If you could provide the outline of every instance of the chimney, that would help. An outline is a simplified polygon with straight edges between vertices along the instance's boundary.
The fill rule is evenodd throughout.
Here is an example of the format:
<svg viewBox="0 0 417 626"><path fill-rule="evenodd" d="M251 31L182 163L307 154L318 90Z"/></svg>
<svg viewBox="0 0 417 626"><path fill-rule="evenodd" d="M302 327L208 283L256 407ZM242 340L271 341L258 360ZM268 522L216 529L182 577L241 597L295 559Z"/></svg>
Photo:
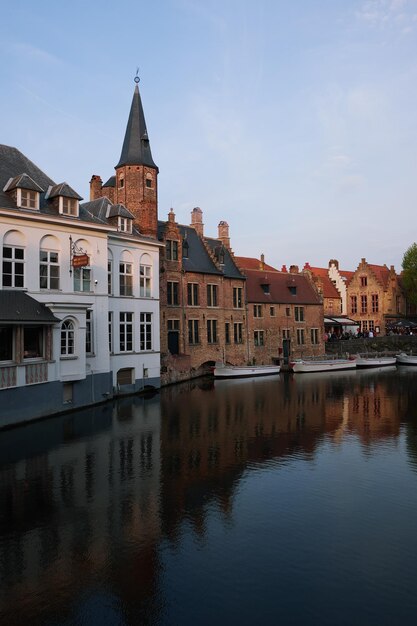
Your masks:
<svg viewBox="0 0 417 626"><path fill-rule="evenodd" d="M264 270L265 264L264 258L264 254L262 253L260 257L260 261L259 268L261 271Z"/></svg>
<svg viewBox="0 0 417 626"><path fill-rule="evenodd" d="M218 226L218 238L223 244L226 248L230 250L230 246L229 227L228 223L225 221L220 221L220 222Z"/></svg>
<svg viewBox="0 0 417 626"><path fill-rule="evenodd" d="M339 264L338 260L335 259L331 259L329 262L329 268L333 265L335 266L338 271L339 269Z"/></svg>
<svg viewBox="0 0 417 626"><path fill-rule="evenodd" d="M395 271L394 265L391 265L390 267L390 271L392 272L396 272Z"/></svg>
<svg viewBox="0 0 417 626"><path fill-rule="evenodd" d="M174 223L175 223L175 220L176 216L173 210L173 208L171 208L168 214L168 218L169 222Z"/></svg>
<svg viewBox="0 0 417 626"><path fill-rule="evenodd" d="M92 175L92 177L90 181L90 201L92 201L98 198L102 197L102 180L100 176L96 175Z"/></svg>
<svg viewBox="0 0 417 626"><path fill-rule="evenodd" d="M286 264L282 265L281 272L286 273L288 272L286 265L284 265Z"/></svg>
<svg viewBox="0 0 417 626"><path fill-rule="evenodd" d="M299 272L299 267L296 265L291 265L289 269L289 272L294 274L298 274Z"/></svg>
<svg viewBox="0 0 417 626"><path fill-rule="evenodd" d="M361 260L361 264L366 264L366 258L362 258Z"/></svg>
<svg viewBox="0 0 417 626"><path fill-rule="evenodd" d="M306 270L310 270L311 268L310 264L308 263L310 262L306 262L303 269Z"/></svg>
<svg viewBox="0 0 417 626"><path fill-rule="evenodd" d="M195 229L199 236L203 237L204 235L204 225L202 219L203 212L202 211L199 207L196 207L192 210L191 215L191 226Z"/></svg>

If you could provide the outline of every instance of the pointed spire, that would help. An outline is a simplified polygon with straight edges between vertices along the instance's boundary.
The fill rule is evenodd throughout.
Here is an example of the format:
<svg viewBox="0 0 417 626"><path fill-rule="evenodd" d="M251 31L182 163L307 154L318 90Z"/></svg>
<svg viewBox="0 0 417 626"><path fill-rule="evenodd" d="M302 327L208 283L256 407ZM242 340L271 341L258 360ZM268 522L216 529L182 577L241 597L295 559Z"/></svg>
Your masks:
<svg viewBox="0 0 417 626"><path fill-rule="evenodd" d="M148 136L144 114L138 86L138 80L135 79L136 84L135 88L129 117L120 159L115 168L126 165L143 165L158 169L153 160Z"/></svg>

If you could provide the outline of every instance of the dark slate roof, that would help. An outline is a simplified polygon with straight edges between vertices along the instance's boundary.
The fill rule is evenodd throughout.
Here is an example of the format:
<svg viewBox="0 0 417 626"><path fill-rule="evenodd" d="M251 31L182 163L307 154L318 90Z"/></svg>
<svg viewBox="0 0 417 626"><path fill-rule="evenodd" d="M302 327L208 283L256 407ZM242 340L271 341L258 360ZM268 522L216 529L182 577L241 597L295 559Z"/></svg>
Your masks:
<svg viewBox="0 0 417 626"><path fill-rule="evenodd" d="M25 173L22 173L11 180L7 185L6 191L10 191L16 188L18 188L30 190L40 192L40 193L45 191L45 189L41 188L30 176Z"/></svg>
<svg viewBox="0 0 417 626"><path fill-rule="evenodd" d="M31 297L23 291L7 290L0 290L0 322L52 324L59 322L60 320L56 318L48 307Z"/></svg>
<svg viewBox="0 0 417 626"><path fill-rule="evenodd" d="M109 217L119 216L121 217L125 217L130 219L134 219L134 215L122 204L115 204L113 205L112 205L110 210Z"/></svg>
<svg viewBox="0 0 417 626"><path fill-rule="evenodd" d="M17 208L12 198L3 190L10 178L14 178L20 174L25 173L37 183L41 188L45 190L56 183L51 179L31 161L16 148L4 145L0 145L0 207L7 208ZM43 193L41 196L41 206L42 208Z"/></svg>
<svg viewBox="0 0 417 626"><path fill-rule="evenodd" d="M103 189L105 187L115 187L116 185L116 177L117 176L113 175L108 179L108 181L102 185Z"/></svg>
<svg viewBox="0 0 417 626"><path fill-rule="evenodd" d="M148 136L144 114L138 86L136 85L133 98L129 117L120 159L115 168L125 165L145 165L153 168L158 169L153 160Z"/></svg>
<svg viewBox="0 0 417 626"><path fill-rule="evenodd" d="M275 271L245 270L247 281L246 285L247 301L250 303L293 304L321 304L320 298L308 278L301 274L284 273ZM269 294L265 293L262 285L269 285ZM293 295L290 290L290 287L296 287L296 293Z"/></svg>
<svg viewBox="0 0 417 626"><path fill-rule="evenodd" d="M224 261L223 272L226 277L231 278L246 279L243 275L239 270L236 265L227 247L223 245L221 241L217 239L205 238L205 240L208 245L212 250L217 259L221 249L224 254Z"/></svg>
<svg viewBox="0 0 417 626"><path fill-rule="evenodd" d="M99 221L103 223L107 223L107 214L111 205L110 200L106 197L101 197L95 200L86 202L79 205L80 213L82 211Z"/></svg>
<svg viewBox="0 0 417 626"><path fill-rule="evenodd" d="M48 198L53 198L58 196L62 196L70 198L74 198L80 200L84 199L76 193L66 182L54 185L47 191L46 196Z"/></svg>

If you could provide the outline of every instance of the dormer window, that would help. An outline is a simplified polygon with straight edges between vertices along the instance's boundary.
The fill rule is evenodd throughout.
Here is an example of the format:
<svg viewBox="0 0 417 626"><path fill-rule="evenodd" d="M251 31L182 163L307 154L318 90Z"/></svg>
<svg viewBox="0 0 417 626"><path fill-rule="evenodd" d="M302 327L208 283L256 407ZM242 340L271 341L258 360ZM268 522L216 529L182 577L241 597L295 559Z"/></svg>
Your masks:
<svg viewBox="0 0 417 626"><path fill-rule="evenodd" d="M268 284L261 284L261 287L265 295L266 294L270 294L270 285Z"/></svg>
<svg viewBox="0 0 417 626"><path fill-rule="evenodd" d="M296 295L297 293L297 287L295 286L290 286L288 287L291 295Z"/></svg>
<svg viewBox="0 0 417 626"><path fill-rule="evenodd" d="M78 199L61 196L60 201L61 213L65 215L73 216L78 217Z"/></svg>
<svg viewBox="0 0 417 626"><path fill-rule="evenodd" d="M17 199L17 203L21 208L25 208L39 210L39 193L35 191L26 189L18 189Z"/></svg>
<svg viewBox="0 0 417 626"><path fill-rule="evenodd" d="M131 233L132 231L132 220L128 218L119 216L118 221L118 230L121 232Z"/></svg>

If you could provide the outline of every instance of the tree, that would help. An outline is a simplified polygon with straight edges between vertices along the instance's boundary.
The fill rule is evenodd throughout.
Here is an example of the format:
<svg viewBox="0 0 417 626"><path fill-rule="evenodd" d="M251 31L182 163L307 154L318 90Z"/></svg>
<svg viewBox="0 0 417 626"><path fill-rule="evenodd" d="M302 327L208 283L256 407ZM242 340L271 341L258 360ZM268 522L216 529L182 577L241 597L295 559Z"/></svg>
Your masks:
<svg viewBox="0 0 417 626"><path fill-rule="evenodd" d="M413 243L406 251L404 254L402 263L403 273L402 277L407 299L409 303L416 304L417 306L417 244Z"/></svg>

